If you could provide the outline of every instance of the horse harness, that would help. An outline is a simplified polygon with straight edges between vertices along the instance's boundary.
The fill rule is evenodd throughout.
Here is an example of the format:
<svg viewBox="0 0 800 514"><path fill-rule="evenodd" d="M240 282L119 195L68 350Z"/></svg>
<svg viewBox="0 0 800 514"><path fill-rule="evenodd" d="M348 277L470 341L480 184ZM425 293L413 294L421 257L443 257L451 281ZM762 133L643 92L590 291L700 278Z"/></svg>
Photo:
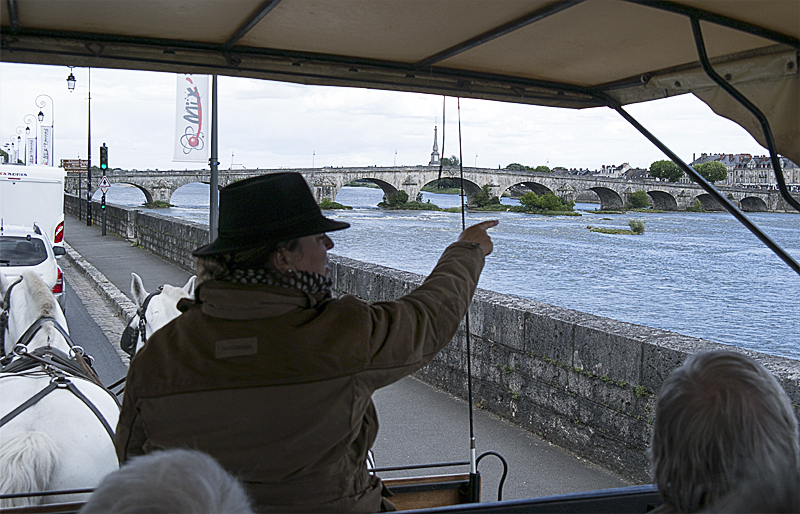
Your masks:
<svg viewBox="0 0 800 514"><path fill-rule="evenodd" d="M10 285L6 291L4 296L0 304L0 308L2 308L2 312L0 312L0 358L6 358L5 345L5 332L8 327L10 300L10 295L14 287L22 281L23 277L21 275L17 280Z"/></svg>
<svg viewBox="0 0 800 514"><path fill-rule="evenodd" d="M8 316L10 305L10 293L13 287L22 281L22 276L10 286L4 295L0 317L0 374L20 373L39 367L51 377L49 385L0 419L0 428L58 388L69 390L91 410L99 420L113 441L114 431L100 411L78 388L69 377L79 377L96 383L112 397L119 407L119 402L115 395L104 386L92 368L91 356L86 355L82 347L74 344L69 335L55 318L47 317L40 317L25 331L16 343L11 354L6 356L5 347L5 333L8 326ZM69 355L58 349L48 345L28 351L27 346L41 327L48 322L64 337L70 349Z"/></svg>
<svg viewBox="0 0 800 514"><path fill-rule="evenodd" d="M121 349L127 353L132 357L135 353L138 340L140 337L143 345L146 343L146 311L152 298L162 292L163 285L156 290L150 292L141 306L137 308L137 315L139 319L138 325L135 328L131 323L126 327L121 337L120 344Z"/></svg>

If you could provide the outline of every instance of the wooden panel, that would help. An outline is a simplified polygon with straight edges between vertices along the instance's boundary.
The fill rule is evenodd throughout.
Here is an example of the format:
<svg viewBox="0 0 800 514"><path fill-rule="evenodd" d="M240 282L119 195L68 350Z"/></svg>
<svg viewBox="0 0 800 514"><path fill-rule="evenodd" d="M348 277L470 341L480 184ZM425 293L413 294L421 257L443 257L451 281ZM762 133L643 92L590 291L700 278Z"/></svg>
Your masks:
<svg viewBox="0 0 800 514"><path fill-rule="evenodd" d="M436 475L432 476L383 479L383 483L395 494L388 498L399 510L421 509L469 503L469 489L470 485L469 474L453 474L451 475Z"/></svg>

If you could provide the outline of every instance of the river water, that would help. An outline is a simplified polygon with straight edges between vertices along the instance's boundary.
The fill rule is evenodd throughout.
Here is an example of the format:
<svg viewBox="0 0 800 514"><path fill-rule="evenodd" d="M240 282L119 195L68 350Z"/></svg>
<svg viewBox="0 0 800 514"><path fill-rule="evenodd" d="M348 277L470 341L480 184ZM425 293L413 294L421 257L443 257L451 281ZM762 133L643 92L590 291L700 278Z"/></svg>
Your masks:
<svg viewBox="0 0 800 514"><path fill-rule="evenodd" d="M467 225L489 219L500 219L500 225L490 231L496 248L488 258L478 287L584 312L800 360L800 277L727 213L631 213L619 215L595 214L598 204L576 204L580 217L531 215L511 212L467 213ZM344 187L335 200L355 209L324 212L329 217L351 223L350 229L333 233L334 254L425 275L429 273L445 246L456 239L461 229L461 214L425 211L384 211L376 207L383 194L379 189ZM800 260L800 214L748 213L749 217L793 257ZM202 184L190 184L179 189L172 197L173 208L142 210L208 224L209 186ZM106 202L124 206L141 206L145 196L136 188L114 184L108 192ZM608 235L590 232L586 226L627 228L630 219L645 221L646 232L639 236ZM461 205L459 196L424 193L423 199L444 208ZM517 201L504 198L502 203L513 204Z"/></svg>

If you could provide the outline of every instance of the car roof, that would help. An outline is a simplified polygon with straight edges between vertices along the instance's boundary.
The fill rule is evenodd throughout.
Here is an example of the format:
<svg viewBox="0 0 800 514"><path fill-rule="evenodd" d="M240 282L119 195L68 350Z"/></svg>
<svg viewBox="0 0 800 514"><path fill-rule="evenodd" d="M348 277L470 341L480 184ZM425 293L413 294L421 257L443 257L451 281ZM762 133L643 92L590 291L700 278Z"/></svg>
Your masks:
<svg viewBox="0 0 800 514"><path fill-rule="evenodd" d="M3 224L0 228L0 236L25 237L29 236L32 238L43 239L47 240L46 236L36 230L37 227L28 227L20 225L9 225Z"/></svg>

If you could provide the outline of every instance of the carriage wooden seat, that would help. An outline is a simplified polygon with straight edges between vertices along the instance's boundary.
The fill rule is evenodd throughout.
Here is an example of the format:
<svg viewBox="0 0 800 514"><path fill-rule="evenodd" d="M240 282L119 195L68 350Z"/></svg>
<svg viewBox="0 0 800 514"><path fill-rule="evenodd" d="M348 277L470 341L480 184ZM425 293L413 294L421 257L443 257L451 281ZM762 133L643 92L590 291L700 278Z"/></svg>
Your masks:
<svg viewBox="0 0 800 514"><path fill-rule="evenodd" d="M11 507L0 508L0 514L77 514L82 507L84 506L85 502L73 502L69 503L59 503L29 506Z"/></svg>
<svg viewBox="0 0 800 514"><path fill-rule="evenodd" d="M425 509L451 505L457 505L471 502L470 486L470 477L469 473L416 477L394 478L382 479L383 484L394 494L388 499L400 510Z"/></svg>
<svg viewBox="0 0 800 514"><path fill-rule="evenodd" d="M582 514L610 513L621 514L645 514L660 505L662 501L656 487L652 485L641 485L624 487L516 500L506 500L494 502L477 503L413 510L413 514L451 514L455 513L474 514L512 514L559 513Z"/></svg>

